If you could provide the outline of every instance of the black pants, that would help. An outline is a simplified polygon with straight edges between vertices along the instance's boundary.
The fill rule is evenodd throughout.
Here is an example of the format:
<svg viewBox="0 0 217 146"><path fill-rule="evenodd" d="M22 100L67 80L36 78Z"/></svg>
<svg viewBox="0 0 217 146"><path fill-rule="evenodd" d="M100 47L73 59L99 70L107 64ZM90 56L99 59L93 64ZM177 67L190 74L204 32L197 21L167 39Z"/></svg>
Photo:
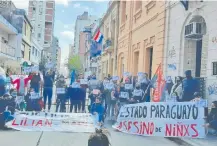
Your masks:
<svg viewBox="0 0 217 146"><path fill-rule="evenodd" d="M62 95L57 95L56 108L56 112L58 112L60 106L60 112L65 112L66 110L65 103L66 99L65 101L65 95L64 94Z"/></svg>
<svg viewBox="0 0 217 146"><path fill-rule="evenodd" d="M50 110L52 102L52 98L53 92L52 87L46 87L48 88L44 88L43 92L44 102L44 109L46 109L46 108L47 98L48 100L48 110Z"/></svg>
<svg viewBox="0 0 217 146"><path fill-rule="evenodd" d="M70 107L70 111L71 113L74 108L74 111L76 114L81 107L81 101L79 100L71 100L70 98L70 105L71 103Z"/></svg>

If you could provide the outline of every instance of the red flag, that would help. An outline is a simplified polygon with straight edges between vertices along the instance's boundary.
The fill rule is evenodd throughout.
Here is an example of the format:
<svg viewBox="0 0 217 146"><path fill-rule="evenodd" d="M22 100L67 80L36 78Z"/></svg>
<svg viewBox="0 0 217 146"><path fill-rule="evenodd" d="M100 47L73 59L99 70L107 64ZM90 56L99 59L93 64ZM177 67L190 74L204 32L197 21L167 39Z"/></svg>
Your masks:
<svg viewBox="0 0 217 146"><path fill-rule="evenodd" d="M165 83L165 80L163 78L162 66L161 63L156 71L155 75L154 76L156 79L156 85L153 92L153 102L160 102L164 87Z"/></svg>

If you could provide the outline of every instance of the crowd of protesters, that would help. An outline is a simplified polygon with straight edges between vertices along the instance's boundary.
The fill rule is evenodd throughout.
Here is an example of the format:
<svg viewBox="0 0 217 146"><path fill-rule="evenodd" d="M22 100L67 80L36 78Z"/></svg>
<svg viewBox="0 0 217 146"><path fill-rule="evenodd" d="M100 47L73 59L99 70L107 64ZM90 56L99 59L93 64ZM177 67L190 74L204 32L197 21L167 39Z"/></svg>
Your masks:
<svg viewBox="0 0 217 146"><path fill-rule="evenodd" d="M155 88L155 85L146 72L136 77L133 77L129 75L120 79L112 77L109 75L101 81L97 79L95 75L92 75L85 79L83 74L76 75L75 71L72 71L69 86L66 82L66 78L62 75L55 77L55 72L51 70L47 71L30 73L28 76L22 75L15 79L10 78L10 74L1 74L0 85L0 96L2 96L9 92L8 96L11 100L13 90L17 92L17 96L25 96L24 101L23 108L18 109L25 109L29 111L42 111L42 110L50 112L52 104L52 98L56 97L56 112L66 112L66 102L70 103L69 112L89 112L95 115L98 114L98 122L102 125L105 119L115 121L122 106L126 104L132 104L151 101L150 93L152 88ZM201 98L199 83L196 79L191 76L191 71L186 71L186 77L176 77L175 84L169 76L166 80L164 92L163 92L161 101L186 102ZM212 129L212 133L216 133L217 127L217 112L216 110L217 104L215 100L213 103L211 112L207 116L207 123L205 126ZM34 99L30 98L32 96L32 92L38 95L39 98ZM4 110L5 106L1 101L1 114ZM12 90L9 89L11 85L16 85L16 88ZM53 96L54 90L56 89L56 94ZM86 100L88 96L89 102L86 102Z"/></svg>

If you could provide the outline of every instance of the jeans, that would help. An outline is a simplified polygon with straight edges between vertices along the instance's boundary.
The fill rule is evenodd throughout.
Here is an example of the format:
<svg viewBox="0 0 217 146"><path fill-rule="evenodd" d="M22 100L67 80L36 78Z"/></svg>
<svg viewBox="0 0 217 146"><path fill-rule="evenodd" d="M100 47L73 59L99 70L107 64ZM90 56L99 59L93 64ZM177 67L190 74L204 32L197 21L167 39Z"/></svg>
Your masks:
<svg viewBox="0 0 217 146"><path fill-rule="evenodd" d="M52 96L53 92L52 87L45 87L43 91L44 103L44 109L46 109L46 104L48 98L48 110L50 110L52 101Z"/></svg>

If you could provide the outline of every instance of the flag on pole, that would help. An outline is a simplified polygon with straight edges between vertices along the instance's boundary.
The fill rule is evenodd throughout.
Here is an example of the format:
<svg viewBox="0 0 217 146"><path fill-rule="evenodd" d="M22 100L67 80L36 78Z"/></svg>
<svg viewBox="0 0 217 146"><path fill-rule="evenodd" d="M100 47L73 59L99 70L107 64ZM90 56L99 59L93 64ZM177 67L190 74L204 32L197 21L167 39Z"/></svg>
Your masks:
<svg viewBox="0 0 217 146"><path fill-rule="evenodd" d="M99 29L93 38L97 43L101 43L103 39L103 35L100 31Z"/></svg>
<svg viewBox="0 0 217 146"><path fill-rule="evenodd" d="M152 85L154 85L153 97L152 101L155 102L160 102L162 95L165 84L165 81L163 77L162 66L162 64L160 64L157 69L151 81Z"/></svg>

